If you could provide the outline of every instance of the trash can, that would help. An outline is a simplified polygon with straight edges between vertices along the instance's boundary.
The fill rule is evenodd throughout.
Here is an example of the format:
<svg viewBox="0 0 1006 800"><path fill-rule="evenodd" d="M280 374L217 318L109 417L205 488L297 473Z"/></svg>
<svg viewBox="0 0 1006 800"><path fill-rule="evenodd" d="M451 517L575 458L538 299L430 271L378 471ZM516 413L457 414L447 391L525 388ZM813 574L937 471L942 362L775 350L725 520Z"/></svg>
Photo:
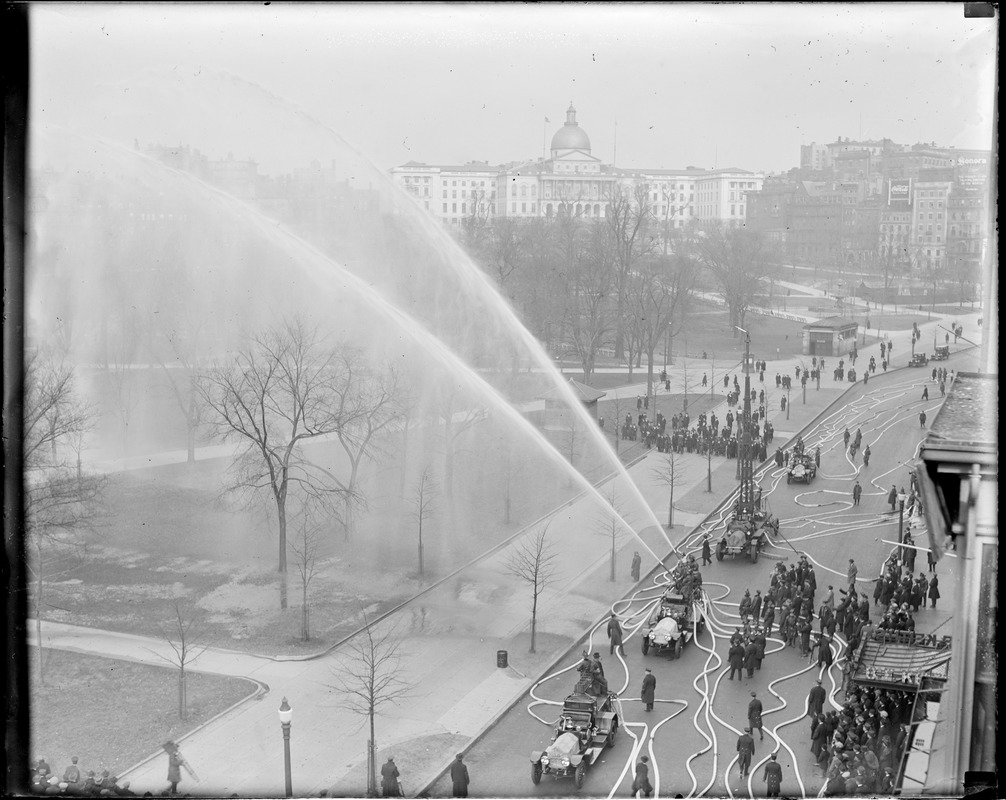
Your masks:
<svg viewBox="0 0 1006 800"><path fill-rule="evenodd" d="M497 664L498 668L508 668L508 652L505 650L497 650Z"/></svg>

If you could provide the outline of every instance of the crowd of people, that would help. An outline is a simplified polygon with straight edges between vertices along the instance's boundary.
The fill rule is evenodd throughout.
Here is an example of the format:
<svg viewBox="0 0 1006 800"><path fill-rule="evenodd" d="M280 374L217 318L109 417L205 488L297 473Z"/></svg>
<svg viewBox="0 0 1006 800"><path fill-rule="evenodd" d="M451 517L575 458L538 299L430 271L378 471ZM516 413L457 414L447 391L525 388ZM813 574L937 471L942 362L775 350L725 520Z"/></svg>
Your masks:
<svg viewBox="0 0 1006 800"><path fill-rule="evenodd" d="M99 777L94 770L83 771L78 765L78 757L74 756L61 776L54 773L44 756L33 766L30 781L31 792L36 794L90 797L137 796L129 788L129 781L124 781L120 786L117 776L111 774L106 768Z"/></svg>

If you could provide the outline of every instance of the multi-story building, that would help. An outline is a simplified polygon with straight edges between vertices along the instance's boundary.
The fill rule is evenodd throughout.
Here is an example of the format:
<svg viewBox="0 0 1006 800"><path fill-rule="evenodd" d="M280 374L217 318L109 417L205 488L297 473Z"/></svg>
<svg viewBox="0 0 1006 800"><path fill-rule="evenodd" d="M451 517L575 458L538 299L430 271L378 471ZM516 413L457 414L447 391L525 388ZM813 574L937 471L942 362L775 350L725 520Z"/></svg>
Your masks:
<svg viewBox="0 0 1006 800"><path fill-rule="evenodd" d="M800 158L800 165L801 169L820 171L830 168L831 164L828 149L826 145L820 145L813 142L808 145L801 145Z"/></svg>
<svg viewBox="0 0 1006 800"><path fill-rule="evenodd" d="M450 225L460 225L472 212L472 189L485 198L487 218L547 218L562 212L587 218L605 218L613 198L625 197L635 204L646 203L654 221L669 229L681 228L693 221L717 221L736 226L745 224L748 194L762 188L763 174L733 168L706 170L693 167L678 170L658 168L625 169L606 164L592 153L589 136L579 125L572 103L567 110L565 123L552 137L549 158L492 166L478 161L459 167L447 167L410 162L391 170L392 177L432 214Z"/></svg>
<svg viewBox="0 0 1006 800"><path fill-rule="evenodd" d="M911 245L915 271L941 270L945 263L949 196L953 186L953 173L951 168L921 170L918 179L913 182L912 225L912 236Z"/></svg>

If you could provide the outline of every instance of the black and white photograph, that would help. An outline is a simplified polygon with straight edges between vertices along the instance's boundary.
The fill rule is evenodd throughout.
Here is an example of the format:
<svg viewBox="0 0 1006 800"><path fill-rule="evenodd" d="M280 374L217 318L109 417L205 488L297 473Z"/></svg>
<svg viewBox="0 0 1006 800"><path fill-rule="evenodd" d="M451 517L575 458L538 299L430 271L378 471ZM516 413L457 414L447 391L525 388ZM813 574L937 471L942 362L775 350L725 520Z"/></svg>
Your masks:
<svg viewBox="0 0 1006 800"><path fill-rule="evenodd" d="M998 4L984 3L26 3L5 3L4 513L8 611L7 792L17 795L180 797L992 797L997 796L998 350Z"/></svg>

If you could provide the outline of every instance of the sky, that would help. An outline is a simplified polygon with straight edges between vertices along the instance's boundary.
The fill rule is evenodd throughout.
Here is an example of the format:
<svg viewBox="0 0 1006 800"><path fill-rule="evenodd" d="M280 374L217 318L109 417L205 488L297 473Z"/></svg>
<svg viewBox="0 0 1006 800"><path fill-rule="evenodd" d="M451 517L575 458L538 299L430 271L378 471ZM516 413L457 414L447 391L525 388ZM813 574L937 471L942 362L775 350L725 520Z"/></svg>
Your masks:
<svg viewBox="0 0 1006 800"><path fill-rule="evenodd" d="M845 137L890 138L900 143L932 142L959 147L991 148L997 20L963 18L963 4L753 4L749 5L273 4L34 4L30 16L32 123L70 126L129 141L192 144L213 156L253 157L267 175L286 171L307 159L307 151L241 115L250 86L263 91L253 101L294 106L343 136L383 170L412 160L433 164L500 163L538 158L573 102L596 157L622 167L734 167L775 173L799 165L799 145ZM177 94L205 93L204 113L182 103L166 125L164 85L184 72ZM222 108L237 128L204 123ZM226 86L245 87L231 95Z"/></svg>

